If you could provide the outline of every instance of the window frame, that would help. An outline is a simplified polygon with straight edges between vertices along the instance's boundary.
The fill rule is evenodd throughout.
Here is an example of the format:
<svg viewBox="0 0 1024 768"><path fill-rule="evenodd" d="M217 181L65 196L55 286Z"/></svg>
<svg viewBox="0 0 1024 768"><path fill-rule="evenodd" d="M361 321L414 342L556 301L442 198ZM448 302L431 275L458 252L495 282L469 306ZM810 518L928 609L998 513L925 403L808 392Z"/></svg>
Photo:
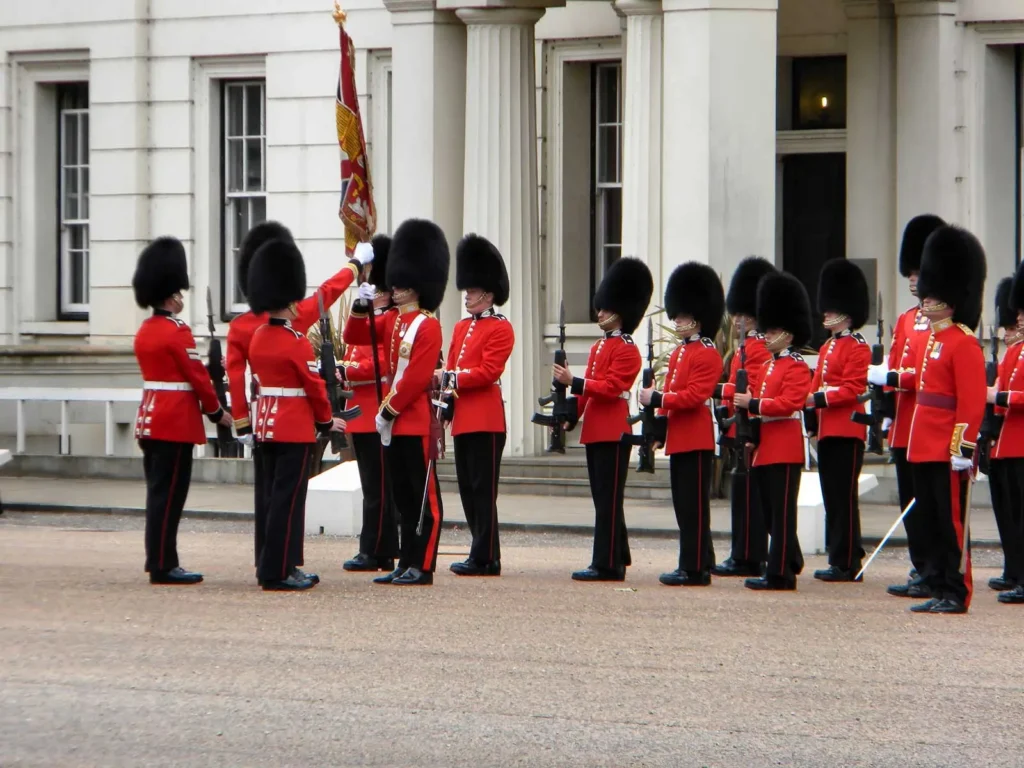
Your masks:
<svg viewBox="0 0 1024 768"><path fill-rule="evenodd" d="M82 179L90 176L89 149L89 132L90 116L88 80L70 80L55 84L57 131L57 177L55 181L57 237L57 316L60 321L88 320L89 314L89 284L91 244L89 216L72 219L65 219L65 172L73 168L77 179L79 215L83 204L90 213L88 183L83 190ZM73 289L71 285L72 266L71 262L70 231L71 227L81 227L84 231L84 247L81 251L84 255L84 302L73 302L70 293ZM66 164L65 120L67 116L75 116L78 162L72 165ZM85 107L63 108L62 101L68 88L85 88ZM85 120L84 143L81 118L84 114Z"/></svg>
<svg viewBox="0 0 1024 768"><path fill-rule="evenodd" d="M590 230L590 294L594 295L606 271L607 253L609 249L618 248L620 259L622 255L622 196L623 192L622 175L624 113L623 62L619 60L595 60L591 66L591 138L590 209L591 213ZM600 181L602 152L601 128L614 128L617 142L615 178L617 182ZM602 196L606 190L619 190L619 234L618 243L610 243L605 240L606 229ZM616 69L616 121L602 123L601 70ZM596 312L590 307L591 319L596 322Z"/></svg>

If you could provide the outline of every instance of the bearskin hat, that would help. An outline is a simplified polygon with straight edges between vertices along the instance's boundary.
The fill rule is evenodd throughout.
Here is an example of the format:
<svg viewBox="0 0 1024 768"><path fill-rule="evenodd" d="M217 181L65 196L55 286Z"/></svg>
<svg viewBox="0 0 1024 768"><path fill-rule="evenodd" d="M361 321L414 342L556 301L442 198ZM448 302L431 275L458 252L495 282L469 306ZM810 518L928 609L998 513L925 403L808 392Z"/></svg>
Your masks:
<svg viewBox="0 0 1024 768"><path fill-rule="evenodd" d="M1024 310L1024 261L1018 267L1017 271L1013 279L1009 299L1009 306L1015 312Z"/></svg>
<svg viewBox="0 0 1024 768"><path fill-rule="evenodd" d="M916 293L920 299L932 298L946 303L954 309L953 320L973 330L978 326L982 310L986 265L984 250L975 236L967 230L954 226L942 226L930 235L924 245Z"/></svg>
<svg viewBox="0 0 1024 768"><path fill-rule="evenodd" d="M379 290L384 291L389 290L386 275L387 266L392 239L389 235L379 234L372 238L371 243L373 248L374 258L370 266L369 282Z"/></svg>
<svg viewBox="0 0 1024 768"><path fill-rule="evenodd" d="M846 315L851 319L851 329L858 329L867 322L870 304L869 291L867 281L861 269L854 263L844 258L836 258L825 263L819 275L817 307L820 314L831 311Z"/></svg>
<svg viewBox="0 0 1024 768"><path fill-rule="evenodd" d="M140 308L156 307L178 292L190 288L186 254L183 244L174 237L159 237L147 245L139 255L132 283L135 299Z"/></svg>
<svg viewBox="0 0 1024 768"><path fill-rule="evenodd" d="M279 240L287 242L293 242L293 236L288 228L276 221L263 221L253 226L245 235L238 249L237 256L237 274L238 284L243 294L247 295L248 275L251 263L257 250L264 244L272 240Z"/></svg>
<svg viewBox="0 0 1024 768"><path fill-rule="evenodd" d="M419 306L431 312L436 311L442 302L447 284L450 262L450 253L447 241L441 229L433 222L421 219L408 219L402 223L394 233L389 254L385 282L392 290L400 288L415 290L419 297Z"/></svg>
<svg viewBox="0 0 1024 768"><path fill-rule="evenodd" d="M666 313L671 320L683 314L691 315L700 325L702 335L714 339L719 329L725 309L724 289L717 273L708 265L696 262L687 262L675 268L668 280L664 297Z"/></svg>
<svg viewBox="0 0 1024 768"><path fill-rule="evenodd" d="M757 302L757 287L760 280L764 275L776 272L774 265L765 258L751 255L740 262L731 280L726 299L727 311L732 315L746 315L752 317L756 316Z"/></svg>
<svg viewBox="0 0 1024 768"><path fill-rule="evenodd" d="M756 318L758 327L763 333L774 328L780 328L793 335L793 346L804 347L812 338L812 320L810 299L807 291L802 282L790 274L782 272L775 272L764 276L758 285Z"/></svg>
<svg viewBox="0 0 1024 768"><path fill-rule="evenodd" d="M457 247L456 254L456 285L459 291L471 288L479 288L494 295L494 304L501 307L508 301L510 290L509 278L502 256L496 247L484 237L471 233L462 238Z"/></svg>
<svg viewBox="0 0 1024 768"><path fill-rule="evenodd" d="M647 264L634 257L622 257L615 261L608 269L594 296L594 309L610 311L618 314L622 323L622 330L628 334L633 333L639 325L650 302L653 291L653 278Z"/></svg>
<svg viewBox="0 0 1024 768"><path fill-rule="evenodd" d="M912 273L921 269L922 255L925 243L930 235L938 228L945 226L945 222L937 216L930 214L922 214L911 219L905 227L900 248L899 259L899 266L900 274L907 279Z"/></svg>
<svg viewBox="0 0 1024 768"><path fill-rule="evenodd" d="M249 269L247 293L251 310L255 313L280 310L303 298L306 293L306 275L303 256L294 242L282 240L272 240L265 243L256 251Z"/></svg>
<svg viewBox="0 0 1024 768"><path fill-rule="evenodd" d="M1016 310L1011 303L1011 295L1014 282L1014 278L1007 277L1002 279L997 285L995 298L996 316L996 321L997 327L1004 328L1016 327L1017 323L1017 317Z"/></svg>

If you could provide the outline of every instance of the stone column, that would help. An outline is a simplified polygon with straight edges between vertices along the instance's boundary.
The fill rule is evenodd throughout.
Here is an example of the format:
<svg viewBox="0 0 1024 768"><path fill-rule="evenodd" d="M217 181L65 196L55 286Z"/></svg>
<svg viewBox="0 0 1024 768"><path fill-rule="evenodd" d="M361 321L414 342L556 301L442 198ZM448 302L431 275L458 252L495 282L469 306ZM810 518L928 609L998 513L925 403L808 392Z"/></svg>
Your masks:
<svg viewBox="0 0 1024 768"><path fill-rule="evenodd" d="M391 220L395 228L404 220L413 217L431 219L443 229L452 250L452 261L448 291L440 312L446 340L445 353L453 326L461 316L459 296L455 288L454 250L463 233L463 181L466 61L466 29L453 12L436 10L434 0L384 0L393 24L392 63L392 161L393 175Z"/></svg>
<svg viewBox="0 0 1024 768"><path fill-rule="evenodd" d="M463 8L456 12L467 28L464 206L464 229L489 238L504 256L510 279L510 300L504 311L515 328L516 346L502 379L508 429L506 455L518 456L531 455L542 447L540 430L528 422L537 397L543 388L541 372L542 331L539 278L541 274L539 232L534 24L543 16L544 9L505 8L491 9Z"/></svg>
<svg viewBox="0 0 1024 768"><path fill-rule="evenodd" d="M847 200L846 255L852 259L876 259L878 290L883 294L885 323L891 324L905 307L897 301L899 284L895 178L896 148L895 18L890 0L843 0L848 21L847 40Z"/></svg>
<svg viewBox="0 0 1024 768"><path fill-rule="evenodd" d="M664 19L662 144L663 148L662 249L669 264L692 259L709 263L728 281L738 261L753 253L771 258L775 252L776 120L776 31L777 0L663 0Z"/></svg>

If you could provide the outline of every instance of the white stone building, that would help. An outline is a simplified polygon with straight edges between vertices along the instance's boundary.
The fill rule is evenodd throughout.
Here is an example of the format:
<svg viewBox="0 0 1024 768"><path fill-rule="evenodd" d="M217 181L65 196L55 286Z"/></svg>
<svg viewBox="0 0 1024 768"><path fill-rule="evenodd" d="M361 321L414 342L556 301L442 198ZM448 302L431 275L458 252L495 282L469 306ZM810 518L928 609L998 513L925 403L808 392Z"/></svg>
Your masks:
<svg viewBox="0 0 1024 768"><path fill-rule="evenodd" d="M504 381L510 419L509 454L541 452L545 437L528 423L536 397L546 386L560 298L568 312L571 359L578 364L595 335L588 300L608 261L622 254L646 258L660 287L675 264L688 259L707 260L727 279L738 260L751 253L766 255L813 286L822 261L839 255L859 260L883 295L887 323L910 302L894 258L902 225L917 212L934 212L977 231L989 253L989 294L998 277L1010 273L1021 252L1021 178L1024 0L396 0L348 0L348 29L358 47L357 74L382 232L413 215L434 218L454 243L469 230L496 241L510 268L517 347ZM265 216L286 222L300 240L313 286L343 259L333 101L340 55L329 0L42 0L0 3L0 348L0 385L134 386L139 382L129 343L141 317L132 300L130 282L137 252L153 236L172 233L187 243L194 287L185 309L199 336L205 336L205 290L213 287L220 336L240 304L233 284L232 249L249 223ZM82 425L73 453L95 450L97 426ZM33 411L30 429L52 441L54 417ZM459 316L459 297L452 288L441 315L448 326ZM8 432L13 417L0 402Z"/></svg>

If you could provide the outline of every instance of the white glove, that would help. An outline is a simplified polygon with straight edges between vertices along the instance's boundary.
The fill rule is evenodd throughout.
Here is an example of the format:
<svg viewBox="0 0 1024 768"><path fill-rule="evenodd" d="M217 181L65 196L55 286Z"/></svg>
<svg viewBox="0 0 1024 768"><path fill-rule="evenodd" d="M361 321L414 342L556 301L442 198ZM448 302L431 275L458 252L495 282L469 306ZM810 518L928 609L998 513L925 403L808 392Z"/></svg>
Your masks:
<svg viewBox="0 0 1024 768"><path fill-rule="evenodd" d="M970 470L973 466L973 460L960 456L951 456L951 466L953 470L958 472Z"/></svg>
<svg viewBox="0 0 1024 768"><path fill-rule="evenodd" d="M887 365L883 364L869 366L867 379L870 384L878 386L885 386L887 382L887 378L889 371Z"/></svg>
<svg viewBox="0 0 1024 768"><path fill-rule="evenodd" d="M254 443L254 436L250 433L237 436L238 442L244 445L248 446L252 446Z"/></svg>
<svg viewBox="0 0 1024 768"><path fill-rule="evenodd" d="M372 303L376 293L376 287L370 284L365 282L358 287L358 298Z"/></svg>
<svg viewBox="0 0 1024 768"><path fill-rule="evenodd" d="M894 420L888 417L884 417L882 424L882 433L888 432Z"/></svg>
<svg viewBox="0 0 1024 768"><path fill-rule="evenodd" d="M390 445L392 436L393 422L386 419L378 413L375 418L375 424L376 430L380 436L382 446L386 447Z"/></svg>
<svg viewBox="0 0 1024 768"><path fill-rule="evenodd" d="M363 242L357 244L354 253L354 259L360 262L361 266L365 266L374 260L374 253L372 245L369 243L361 243Z"/></svg>

